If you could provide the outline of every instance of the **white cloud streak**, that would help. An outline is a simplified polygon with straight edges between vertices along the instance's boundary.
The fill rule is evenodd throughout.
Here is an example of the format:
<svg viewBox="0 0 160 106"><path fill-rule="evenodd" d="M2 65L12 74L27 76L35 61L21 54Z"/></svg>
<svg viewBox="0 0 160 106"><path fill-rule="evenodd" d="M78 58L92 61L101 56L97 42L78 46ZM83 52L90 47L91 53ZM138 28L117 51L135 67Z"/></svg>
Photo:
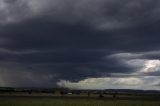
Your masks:
<svg viewBox="0 0 160 106"><path fill-rule="evenodd" d="M117 60L118 61L122 63L123 66L124 64L124 66L133 68L136 71L133 71L137 74L145 74L149 73L147 74L158 72L160 73L160 60L158 59L146 58L151 56L155 57L153 56L159 56L160 51L151 51L149 52L133 53L121 53L113 54L109 56L108 57L108 58Z"/></svg>

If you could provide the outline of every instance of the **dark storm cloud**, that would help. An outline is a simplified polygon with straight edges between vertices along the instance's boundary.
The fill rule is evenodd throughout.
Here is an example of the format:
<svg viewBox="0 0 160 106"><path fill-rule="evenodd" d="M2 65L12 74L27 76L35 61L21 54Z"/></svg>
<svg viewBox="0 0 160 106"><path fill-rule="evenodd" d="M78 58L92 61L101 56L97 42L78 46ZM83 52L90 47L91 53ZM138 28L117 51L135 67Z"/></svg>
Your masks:
<svg viewBox="0 0 160 106"><path fill-rule="evenodd" d="M126 27L140 24L144 24L148 21L153 20L158 20L159 14L159 1L157 0L153 1L149 0L133 0L135 1L121 0L116 1L110 0L83 0L79 1L71 0L47 0L43 1L35 0L27 0L29 1L21 0L15 0L11 2L9 1L11 0L1 0L1 9L3 14L0 16L6 16L0 20L7 22L11 22L23 20L27 18L42 17L48 20L57 21L69 24L74 24L83 22L92 26L99 29L111 29L122 28ZM18 8L23 8L24 9L20 9Z"/></svg>
<svg viewBox="0 0 160 106"><path fill-rule="evenodd" d="M33 0L0 0L0 58L2 70L0 72L5 72L0 82L7 83L3 85L11 85L11 80L15 79L13 86L24 86L22 82L27 83L28 80L34 83L28 83L28 87L34 84L41 86L46 82L49 81L48 87L52 81L54 87L56 80L63 79L76 81L88 77L101 77L110 76L116 73L119 74L128 74L136 72L132 67L127 67L115 59L106 57L114 54L130 52L134 55L140 52L159 50L159 31L158 29L160 25L160 15L159 0L117 0L83 0L79 1L71 0ZM142 59L159 59L159 54L145 55L137 57L135 58ZM29 76L23 79L23 76L29 71ZM37 79L34 79L34 75L36 75ZM8 67L12 66L13 70ZM123 58L117 58L121 60ZM19 83L20 79L22 83Z"/></svg>

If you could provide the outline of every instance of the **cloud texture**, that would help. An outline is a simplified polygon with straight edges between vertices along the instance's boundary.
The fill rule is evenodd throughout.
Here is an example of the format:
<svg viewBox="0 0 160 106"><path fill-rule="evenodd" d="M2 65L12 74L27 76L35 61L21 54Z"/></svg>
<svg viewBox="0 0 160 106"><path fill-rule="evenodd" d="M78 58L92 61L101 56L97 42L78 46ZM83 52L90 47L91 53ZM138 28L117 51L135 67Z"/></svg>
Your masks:
<svg viewBox="0 0 160 106"><path fill-rule="evenodd" d="M158 89L160 72L159 73L160 65L160 48L159 50L160 42L159 32L160 22L160 0L81 0L80 1L74 0L0 0L0 74L0 86L25 86L48 87L54 87L58 84L63 86L62 82L75 86L70 88L77 88L79 87L84 89L81 85L85 84L86 88L88 88L86 83L90 83L91 80L102 81L102 85L108 84L115 88L138 88L142 89L147 87L151 89ZM137 84L131 84L132 80ZM138 86L139 82L144 86ZM102 88L108 88L108 86L102 86ZM97 88L94 84L93 84L93 88ZM148 83L150 82L154 83L153 85Z"/></svg>

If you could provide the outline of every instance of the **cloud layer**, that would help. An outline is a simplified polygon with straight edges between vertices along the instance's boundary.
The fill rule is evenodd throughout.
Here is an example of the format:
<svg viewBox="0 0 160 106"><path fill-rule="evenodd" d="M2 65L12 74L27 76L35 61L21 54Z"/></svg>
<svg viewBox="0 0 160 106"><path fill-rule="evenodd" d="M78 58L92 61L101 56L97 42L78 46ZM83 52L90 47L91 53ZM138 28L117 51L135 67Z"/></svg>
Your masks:
<svg viewBox="0 0 160 106"><path fill-rule="evenodd" d="M68 84L72 83L76 87L91 79L98 80L102 80L103 83L111 84L114 89L117 83L128 83L128 86L118 86L119 88L128 87L130 83L125 81L126 79L133 80L136 82L143 82L145 86L149 86L150 89L152 85L148 85L151 79L145 77L155 77L156 80L160 75L159 69L160 69L159 33L160 21L160 1L158 0L90 0L80 0L82 1L69 0L0 0L0 74L0 86L30 86L51 87L55 87L59 80L66 80ZM159 81L155 81L155 85L159 85ZM136 83L134 87L133 87L131 82L131 88L136 88ZM86 83L86 89L88 85ZM102 88L107 88L103 86ZM157 87L152 89L157 89Z"/></svg>

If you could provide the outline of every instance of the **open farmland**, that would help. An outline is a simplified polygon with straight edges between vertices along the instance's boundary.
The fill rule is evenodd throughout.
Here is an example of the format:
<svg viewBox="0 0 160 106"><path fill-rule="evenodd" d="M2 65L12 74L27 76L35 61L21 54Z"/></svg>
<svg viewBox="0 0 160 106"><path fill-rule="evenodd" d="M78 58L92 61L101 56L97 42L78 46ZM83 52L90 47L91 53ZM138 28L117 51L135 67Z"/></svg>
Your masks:
<svg viewBox="0 0 160 106"><path fill-rule="evenodd" d="M18 95L4 95L0 97L0 106L160 106L160 102L158 98L134 97L124 97L120 96L115 99L109 96L105 96L104 98L99 98L98 95L94 95L90 97L84 96L86 95L81 96L71 95L61 96L55 95L35 95L37 94L27 95L23 94L22 96Z"/></svg>

